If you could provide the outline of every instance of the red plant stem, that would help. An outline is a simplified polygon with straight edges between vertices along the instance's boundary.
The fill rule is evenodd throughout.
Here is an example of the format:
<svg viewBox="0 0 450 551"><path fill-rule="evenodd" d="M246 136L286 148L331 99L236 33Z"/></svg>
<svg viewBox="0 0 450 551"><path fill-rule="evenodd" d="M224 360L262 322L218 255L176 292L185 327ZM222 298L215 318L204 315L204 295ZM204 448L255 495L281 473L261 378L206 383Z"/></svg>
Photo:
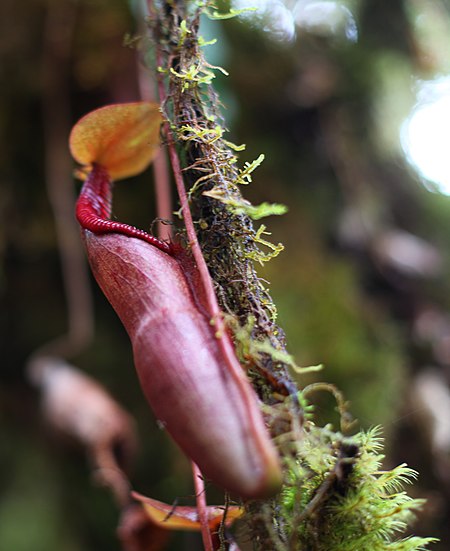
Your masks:
<svg viewBox="0 0 450 551"><path fill-rule="evenodd" d="M216 335L226 368L229 374L234 378L243 398L251 425L256 425L250 396L247 391L246 384L247 382L243 376L242 369L236 358L235 350L227 331L217 300L209 271L196 235L182 174L179 158L176 150L174 136L167 120L163 125L163 132L167 140L169 157L172 167L175 182L180 201L181 209L189 242L199 275L200 283L203 288L207 311L211 318L211 322L216 329ZM164 105L166 98L163 74L158 72L158 88L160 103ZM157 67L161 67L163 62L160 44L156 40L156 61ZM152 4L152 0L148 0L149 13L155 17L155 9ZM261 456L266 455L261 443Z"/></svg>
<svg viewBox="0 0 450 551"><path fill-rule="evenodd" d="M213 551L213 546L210 529L209 527L205 489L203 477L200 470L196 464L192 462L192 467L196 500L198 517L201 527L202 538L205 551Z"/></svg>
<svg viewBox="0 0 450 551"><path fill-rule="evenodd" d="M168 124L164 123L164 130L168 140L168 149L181 206L187 234L192 252L204 291L209 315L211 316L212 322L216 329L216 335L225 360L230 371L233 375L239 384L242 380L241 376L242 374L239 364L235 361L235 351L229 338L227 330L222 317L222 313L219 307L207 265L202 253L195 231L186 191L184 185L178 155L175 147L173 135ZM239 368L239 373L235 368Z"/></svg>

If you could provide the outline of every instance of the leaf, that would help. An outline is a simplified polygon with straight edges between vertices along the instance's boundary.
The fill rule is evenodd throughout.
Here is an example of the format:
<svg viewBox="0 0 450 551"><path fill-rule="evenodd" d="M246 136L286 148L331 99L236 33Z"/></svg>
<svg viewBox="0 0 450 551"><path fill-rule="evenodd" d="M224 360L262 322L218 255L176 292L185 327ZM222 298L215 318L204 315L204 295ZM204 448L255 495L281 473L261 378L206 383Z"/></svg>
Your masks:
<svg viewBox="0 0 450 551"><path fill-rule="evenodd" d="M136 103L117 104L106 106L93 111L81 118L73 128L69 140L70 151L75 160L86 167L90 167L95 163L106 169L113 180L121 179L135 175L143 171L152 161L159 145L159 130L162 119L158 103L148 102L134 102Z"/></svg>
<svg viewBox="0 0 450 551"><path fill-rule="evenodd" d="M142 503L145 511L152 522L158 526L171 530L200 531L201 527L198 517L197 508L192 506L173 506L144 496L136 492L131 493L133 498ZM225 506L207 506L208 520L209 527L211 531L217 530L225 511ZM243 509L236 506L231 506L226 509L227 513L226 518L226 525L228 526L243 514Z"/></svg>

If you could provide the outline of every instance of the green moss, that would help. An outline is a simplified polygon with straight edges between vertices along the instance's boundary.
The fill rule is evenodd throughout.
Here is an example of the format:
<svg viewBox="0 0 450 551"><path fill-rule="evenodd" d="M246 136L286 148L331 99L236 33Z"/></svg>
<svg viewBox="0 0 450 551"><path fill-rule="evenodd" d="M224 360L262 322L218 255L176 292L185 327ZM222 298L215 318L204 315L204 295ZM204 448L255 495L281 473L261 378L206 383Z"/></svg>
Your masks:
<svg viewBox="0 0 450 551"><path fill-rule="evenodd" d="M291 549L311 549L327 551L396 550L423 550L436 539L415 537L399 538L398 534L403 532L414 518L414 512L423 505L423 500L410 498L402 489L418 475L403 464L389 471L380 470L384 457L381 453L382 445L378 428L359 433L352 439L344 438L342 434L318 427L309 422L305 426L303 439L297 443L296 459L291 463L289 478L281 500L284 517L288 519L287 534Z"/></svg>
<svg viewBox="0 0 450 551"><path fill-rule="evenodd" d="M255 266L275 257L284 248L265 239L266 226L254 227L251 219L270 214L281 214L283 207L268 205L254 207L242 197L240 187L252 181L254 169L263 161L263 155L239 168L237 153L244 147L232 144L225 139L226 129L220 113L220 102L212 86L217 71L226 72L207 63L202 50L198 30L201 13L218 18L215 6L203 2L199 4L167 3L153 22L155 33L166 56L162 70L167 79L168 99L162 109L176 138L192 213L202 251L214 281L220 306L226 314L235 337L237 353L264 404L263 409L283 462L285 481L281 495L271 500L246 503L246 519L255 550L346 551L369 549L420 550L433 540L425 538L398 539L397 534L403 531L422 502L410 498L398 488L415 474L403 465L385 474L380 471L381 459L377 432L361 433L350 439L328 425L317 426L310 395L317 390L328 390L337 401L341 430L349 429L348 405L336 386L326 383L308 385L301 393L289 373L295 364L286 347L283 330L277 324L277 309ZM358 369L364 362L385 369L391 356L383 357L385 348L374 346L370 326L359 328L358 297L352 296L351 273L339 264L321 265L312 252L309 266L301 259L294 284L305 291L300 300L298 317L303 328L300 344L307 351L314 339L330 344L330 358L317 358L336 367ZM372 350L380 354L369 360ZM390 400L396 390L388 393Z"/></svg>

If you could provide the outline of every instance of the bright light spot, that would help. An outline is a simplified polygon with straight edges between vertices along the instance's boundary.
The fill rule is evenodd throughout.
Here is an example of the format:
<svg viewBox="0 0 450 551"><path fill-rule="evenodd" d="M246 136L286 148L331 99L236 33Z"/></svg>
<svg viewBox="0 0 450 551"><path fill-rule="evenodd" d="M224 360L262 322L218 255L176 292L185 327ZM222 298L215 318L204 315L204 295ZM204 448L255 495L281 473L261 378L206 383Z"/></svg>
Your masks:
<svg viewBox="0 0 450 551"><path fill-rule="evenodd" d="M402 146L407 156L408 160L424 178L434 183L439 191L444 194L450 195L450 78L446 77L429 82L423 82L420 86L418 96L418 102L408 119L402 126L401 135ZM427 188L436 191L431 185Z"/></svg>
<svg viewBox="0 0 450 551"><path fill-rule="evenodd" d="M355 43L358 38L358 32L356 22L350 10L345 6L338 2L309 0L298 0L294 10L296 23L311 32L322 35L337 35L344 34L347 39Z"/></svg>
<svg viewBox="0 0 450 551"><path fill-rule="evenodd" d="M298 0L293 2L289 0L232 0L232 8L237 9L255 8L255 11L244 12L240 16L270 34L273 39L284 42L292 42L296 36L296 26L304 28L313 33L327 36L331 35L335 36L344 35L346 39L356 43L358 36L358 32L355 20L348 8L339 2L311 0Z"/></svg>
<svg viewBox="0 0 450 551"><path fill-rule="evenodd" d="M232 8L237 9L256 8L255 11L245 12L239 16L244 18L261 28L270 35L274 39L283 42L290 42L294 40L296 35L293 15L291 11L282 0L232 0Z"/></svg>

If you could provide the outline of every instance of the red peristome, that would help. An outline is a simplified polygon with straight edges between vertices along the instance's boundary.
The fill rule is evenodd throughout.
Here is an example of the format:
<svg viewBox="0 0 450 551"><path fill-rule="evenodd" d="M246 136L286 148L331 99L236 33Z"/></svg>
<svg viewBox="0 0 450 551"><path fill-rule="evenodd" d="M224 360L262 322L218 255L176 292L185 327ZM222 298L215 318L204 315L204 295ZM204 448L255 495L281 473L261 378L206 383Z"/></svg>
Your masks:
<svg viewBox="0 0 450 551"><path fill-rule="evenodd" d="M135 237L143 240L167 253L171 253L171 246L146 232L131 225L109 220L111 214L112 186L111 180L107 171L99 165L94 165L86 180L83 185L81 192L76 205L76 217L82 228L98 234L109 233L119 233L131 237Z"/></svg>
<svg viewBox="0 0 450 551"><path fill-rule="evenodd" d="M100 235L85 230L84 235L91 267L99 285L119 316L128 332L132 343L136 369L144 392L155 414L181 448L199 467L205 476L231 492L246 498L259 498L276 492L282 482L278 457L264 425L255 394L239 365L237 371L243 375L237 380L224 363L213 329L209 321L198 309L184 275L177 261L168 254L140 239L130 238L120 234Z"/></svg>

